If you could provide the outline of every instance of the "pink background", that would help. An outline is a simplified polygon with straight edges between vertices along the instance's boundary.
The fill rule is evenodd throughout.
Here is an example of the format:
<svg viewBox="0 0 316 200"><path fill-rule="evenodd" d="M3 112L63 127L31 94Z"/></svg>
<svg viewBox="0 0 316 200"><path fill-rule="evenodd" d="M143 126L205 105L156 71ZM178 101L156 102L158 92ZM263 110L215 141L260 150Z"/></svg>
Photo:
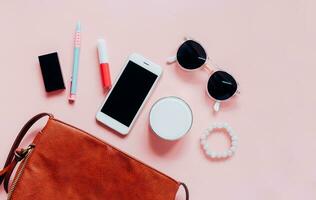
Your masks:
<svg viewBox="0 0 316 200"><path fill-rule="evenodd" d="M18 131L29 118L42 111L53 112L56 117L79 127L87 131L177 179L186 182L190 189L192 199L263 199L316 199L315 143L316 135L315 113L316 35L315 17L316 2L312 0L269 0L261 1L243 0L235 1L231 0L185 1L181 0L113 1L56 1L44 0L14 1L0 2L0 22L1 26L0 41L1 75L0 82L1 100L0 163L4 163L8 151ZM138 52L164 67L164 74L157 87L138 119L130 135L124 138L120 137L96 123L94 115L104 98L99 72L96 50L96 41L100 36L107 40L111 63L111 73L114 80L129 53ZM208 99L204 90L208 75L203 70L192 73L185 73L174 66L166 66L165 61L168 56L173 55L184 36L189 36L201 41L210 56L238 79L240 85L241 95L224 105L222 111L215 115L211 112L212 101ZM153 135L148 128L148 116L151 105L159 98L171 95L179 96L190 104L194 115L194 124L189 134L177 142L166 142ZM213 161L206 158L199 146L199 137L203 130L216 121L226 121L235 129L240 139L236 155L231 159L224 161ZM58 94L46 95L41 77L37 55L58 51L67 90ZM79 18L82 23L82 49L81 53L77 102L73 106L67 103L72 65L74 27ZM225 137L218 135L209 140L216 150L225 148ZM0 200L6 197L1 188Z"/></svg>

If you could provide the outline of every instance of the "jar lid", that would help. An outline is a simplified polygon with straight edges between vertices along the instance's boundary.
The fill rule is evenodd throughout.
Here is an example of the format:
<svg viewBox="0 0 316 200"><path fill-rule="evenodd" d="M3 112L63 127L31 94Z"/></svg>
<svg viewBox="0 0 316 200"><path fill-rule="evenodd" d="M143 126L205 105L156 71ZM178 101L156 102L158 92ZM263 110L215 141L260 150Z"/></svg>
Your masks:
<svg viewBox="0 0 316 200"><path fill-rule="evenodd" d="M150 113L150 125L152 130L160 137L167 140L176 140L184 136L190 129L192 125L193 119L192 111L187 103L180 98L171 96L169 97L165 97L158 100L152 107Z"/></svg>

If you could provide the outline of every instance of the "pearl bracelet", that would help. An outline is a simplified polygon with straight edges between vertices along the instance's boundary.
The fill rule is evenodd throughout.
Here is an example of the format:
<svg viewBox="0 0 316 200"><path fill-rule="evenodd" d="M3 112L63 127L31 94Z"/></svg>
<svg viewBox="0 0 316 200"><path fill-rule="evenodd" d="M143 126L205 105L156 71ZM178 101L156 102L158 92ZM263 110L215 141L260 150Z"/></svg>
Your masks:
<svg viewBox="0 0 316 200"><path fill-rule="evenodd" d="M230 157L236 152L238 137L234 134L232 128L227 124L229 123L214 123L212 126L205 130L200 139L201 145L206 155L213 159L224 159ZM218 152L212 151L209 149L209 145L207 144L207 140L208 136L216 129L224 129L230 137L231 141L231 144L229 149L222 152Z"/></svg>

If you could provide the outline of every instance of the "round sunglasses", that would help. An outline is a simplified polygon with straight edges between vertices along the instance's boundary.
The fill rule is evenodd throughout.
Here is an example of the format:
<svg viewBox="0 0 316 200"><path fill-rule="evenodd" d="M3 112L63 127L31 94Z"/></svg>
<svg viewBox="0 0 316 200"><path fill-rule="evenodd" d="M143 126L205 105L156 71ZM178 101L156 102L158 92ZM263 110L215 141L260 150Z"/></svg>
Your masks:
<svg viewBox="0 0 316 200"><path fill-rule="evenodd" d="M238 84L232 75L226 72L221 70L215 71L211 70L207 67L206 63L208 59L206 52L202 45L195 41L190 39L188 39L182 43L178 49L177 55L169 59L167 63L172 63L176 61L178 62L181 68L187 71L191 71L205 67L208 71L212 73L209 78L206 88L208 96L215 100L214 109L215 111L219 111L220 103L229 99L235 95L238 91Z"/></svg>

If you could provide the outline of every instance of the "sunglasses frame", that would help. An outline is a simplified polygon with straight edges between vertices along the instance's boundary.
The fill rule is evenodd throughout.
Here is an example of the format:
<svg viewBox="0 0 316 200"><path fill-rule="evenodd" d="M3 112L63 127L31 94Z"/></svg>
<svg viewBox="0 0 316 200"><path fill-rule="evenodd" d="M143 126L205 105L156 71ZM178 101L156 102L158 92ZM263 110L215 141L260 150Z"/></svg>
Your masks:
<svg viewBox="0 0 316 200"><path fill-rule="evenodd" d="M168 59L167 63L170 64L175 63L173 62L178 62L179 67L183 70L189 72L196 71L202 69L203 69L207 70L210 74L208 80L210 79L213 74L217 71L221 71L225 72L229 74L236 80L234 76L224 70L219 67L216 63L212 62L212 58L211 60L206 50L202 44L198 41L188 37L185 37L183 42L178 46L177 51L178 52L180 47L186 42L186 41L191 40L199 44L204 50L206 54L206 58L204 63L199 67L194 69L187 69L182 66L178 61L177 59L177 55L169 58ZM207 86L208 86L207 83L205 88L208 96L208 97L214 101L214 105L213 107L214 111L218 112L220 108L220 104L229 100L238 94L240 94L239 87L239 83L236 81L237 85L237 88L234 94L230 97L224 100L220 100L216 99L209 94ZM212 67L212 68L210 67L211 65ZM214 69L214 70L212 69L213 67Z"/></svg>

